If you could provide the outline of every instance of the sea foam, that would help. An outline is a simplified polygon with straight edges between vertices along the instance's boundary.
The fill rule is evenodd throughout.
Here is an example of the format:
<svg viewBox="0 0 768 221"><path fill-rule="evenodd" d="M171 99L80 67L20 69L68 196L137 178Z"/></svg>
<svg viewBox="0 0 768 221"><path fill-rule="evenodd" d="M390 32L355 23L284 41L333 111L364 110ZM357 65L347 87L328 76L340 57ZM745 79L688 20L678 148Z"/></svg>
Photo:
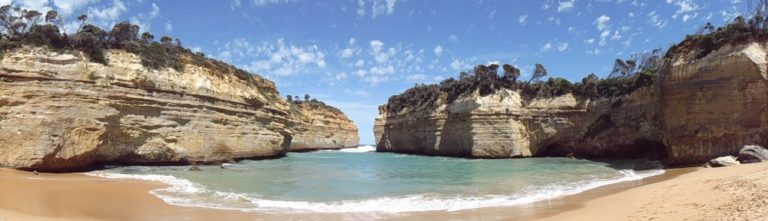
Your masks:
<svg viewBox="0 0 768 221"><path fill-rule="evenodd" d="M338 151L343 152L359 153L370 152L374 152L376 151L376 147L369 145L363 145L353 148L349 148L341 149Z"/></svg>
<svg viewBox="0 0 768 221"><path fill-rule="evenodd" d="M512 206L536 202L579 193L602 186L628 181L632 181L663 174L665 170L655 169L642 171L626 170L619 170L621 177L614 179L595 179L569 183L530 187L523 191L513 194L470 196L446 196L438 194L425 193L395 197L383 197L360 200L349 200L325 202L270 200L239 193L212 191L201 185L185 179L166 175L147 175L125 174L102 171L87 173L90 175L116 179L135 179L159 182L169 185L168 187L149 191L170 205L246 211L257 211L267 213L378 213L394 213L428 211L453 211L491 207Z"/></svg>

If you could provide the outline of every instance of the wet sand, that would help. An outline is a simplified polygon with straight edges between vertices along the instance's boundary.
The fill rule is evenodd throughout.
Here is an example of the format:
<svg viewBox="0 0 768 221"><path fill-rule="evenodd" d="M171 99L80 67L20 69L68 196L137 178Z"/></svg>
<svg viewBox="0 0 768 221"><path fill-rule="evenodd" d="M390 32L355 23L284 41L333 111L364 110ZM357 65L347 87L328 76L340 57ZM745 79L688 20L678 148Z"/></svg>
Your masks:
<svg viewBox="0 0 768 221"><path fill-rule="evenodd" d="M78 174L41 174L36 176L28 172L0 169L0 220L368 220L372 219L391 220L613 220L768 220L768 169L768 163L762 163L723 168L689 168L668 170L664 175L606 186L575 195L521 206L477 209L448 212L426 212L399 214L331 214L317 213L271 214L173 206L148 193L152 189L162 188L163 184L127 179L109 179Z"/></svg>

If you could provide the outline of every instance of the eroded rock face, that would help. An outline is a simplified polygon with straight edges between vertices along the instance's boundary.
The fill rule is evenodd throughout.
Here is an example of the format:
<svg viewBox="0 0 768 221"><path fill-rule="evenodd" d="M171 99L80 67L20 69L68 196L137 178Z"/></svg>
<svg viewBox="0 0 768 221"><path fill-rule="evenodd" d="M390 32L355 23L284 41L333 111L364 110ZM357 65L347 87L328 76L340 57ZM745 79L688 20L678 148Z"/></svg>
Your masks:
<svg viewBox="0 0 768 221"><path fill-rule="evenodd" d="M760 42L730 47L724 47L700 59L694 59L692 55L677 55L669 58L655 85L639 89L627 95L593 100L568 94L563 96L550 98L522 98L518 92L505 90L483 97L477 93L460 98L449 104L442 102L434 109L415 111L408 107L396 114L388 113L386 105L381 106L374 128L378 151L402 152L449 156L501 158L556 155L561 156L572 154L579 157L637 157L652 154L672 164L702 163L719 156L738 154L739 148L747 144L767 145L768 141L768 81L766 53L768 49Z"/></svg>
<svg viewBox="0 0 768 221"><path fill-rule="evenodd" d="M652 116L652 102L646 98L653 97L653 90L646 88L625 96L609 99L592 100L567 94L559 97L535 99L530 100L522 98L518 91L502 90L488 96L482 97L477 94L461 97L452 103L440 105L437 109L415 113L407 109L393 116L389 116L386 106L382 106L375 123L375 131L378 151L414 153L468 157L495 158L542 156L552 155L557 156L575 155L585 157L619 156L626 157L650 151L657 151L658 145L652 141L655 136L654 125L647 123ZM648 143L638 147L637 143Z"/></svg>
<svg viewBox="0 0 768 221"><path fill-rule="evenodd" d="M294 123L290 125L294 132L293 138L291 144L290 151L308 151L328 149L338 149L357 146L359 142L358 130L356 126L344 113L339 110L329 106L303 102L305 103L295 104L291 107L292 118Z"/></svg>
<svg viewBox="0 0 768 221"><path fill-rule="evenodd" d="M663 139L668 148L670 161L678 163L695 163L702 162L717 156L736 155L741 147L748 144L768 145L768 81L766 70L766 48L764 44L752 43L751 44L728 47L715 51L700 59L692 59L693 55L678 55L671 60L669 67L662 75L660 107L662 111L660 121L662 126Z"/></svg>
<svg viewBox="0 0 768 221"><path fill-rule="evenodd" d="M37 48L23 48L5 54L0 72L0 166L44 171L79 169L96 163L153 164L226 161L234 159L282 156L288 151L292 136L287 102L280 99L273 83L258 76L239 77L230 73L189 64L180 72L171 69L149 70L142 66L137 56L123 51L110 51L106 54L110 62L108 66L90 62L80 55L60 54Z"/></svg>

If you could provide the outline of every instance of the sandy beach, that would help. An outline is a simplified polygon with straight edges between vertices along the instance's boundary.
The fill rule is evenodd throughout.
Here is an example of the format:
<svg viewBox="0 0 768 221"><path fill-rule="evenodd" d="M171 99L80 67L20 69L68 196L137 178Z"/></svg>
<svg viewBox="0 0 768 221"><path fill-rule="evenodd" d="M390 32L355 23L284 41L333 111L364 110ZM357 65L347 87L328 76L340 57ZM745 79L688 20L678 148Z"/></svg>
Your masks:
<svg viewBox="0 0 768 221"><path fill-rule="evenodd" d="M4 169L0 170L0 220L301 220L359 220L363 219L410 220L436 219L445 220L686 220L768 220L768 194L764 190L768 189L768 162L723 168L689 168L668 170L667 174L643 180L610 185L575 195L518 207L490 208L449 212L429 212L393 215L349 214L267 214L172 206L147 192L153 189L161 188L162 184L126 179L109 179L77 174L41 174L36 176L31 173Z"/></svg>

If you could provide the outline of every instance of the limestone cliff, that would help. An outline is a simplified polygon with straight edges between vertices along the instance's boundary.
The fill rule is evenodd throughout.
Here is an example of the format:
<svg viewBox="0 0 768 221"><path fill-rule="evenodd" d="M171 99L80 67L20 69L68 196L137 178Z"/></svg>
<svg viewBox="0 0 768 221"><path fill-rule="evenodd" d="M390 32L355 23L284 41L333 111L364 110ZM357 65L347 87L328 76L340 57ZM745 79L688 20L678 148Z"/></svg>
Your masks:
<svg viewBox="0 0 768 221"><path fill-rule="evenodd" d="M763 42L724 47L698 59L691 53L678 54L670 59L670 64L663 73L660 86L661 96L659 103L662 138L667 147L670 161L682 163L702 162L723 155L735 155L743 145L751 144L768 145L768 79L766 54L768 48Z"/></svg>
<svg viewBox="0 0 768 221"><path fill-rule="evenodd" d="M469 157L498 158L561 155L557 152L573 153L582 156L628 156L652 150L658 146L652 145L641 147L632 144L641 143L648 143L653 140L655 131L653 125L646 123L652 117L649 110L653 108L647 98L653 95L653 90L645 88L625 96L609 99L601 99L593 100L574 96L570 94L551 98L523 99L519 92L505 89L484 97L474 94L462 97L450 104L443 104L422 118L408 117L421 115L411 113L407 110L393 116L387 115L386 106L382 106L380 113L375 122L375 131L378 151L404 152Z"/></svg>
<svg viewBox="0 0 768 221"><path fill-rule="evenodd" d="M420 109L409 107L392 114L386 105L381 106L374 128L378 151L402 152L435 155L499 158L574 154L581 157L629 157L652 153L672 164L697 163L719 156L738 152L738 148L746 144L766 145L768 130L768 76L766 72L766 44L752 43L743 45L724 47L698 60L691 55L681 54L668 59L655 85L641 88L626 95L593 99L570 94L545 98L521 96L520 91L500 90L487 96L480 96L478 92L447 102L443 95L436 108Z"/></svg>
<svg viewBox="0 0 768 221"><path fill-rule="evenodd" d="M291 104L291 112L295 123L291 125L294 132L290 150L293 151L307 151L327 149L337 149L357 146L359 142L358 130L354 123L341 111L333 107L321 103L313 102L303 102Z"/></svg>
<svg viewBox="0 0 768 221"><path fill-rule="evenodd" d="M54 171L80 169L96 164L174 164L200 162L215 162L246 158L278 157L284 155L289 149L294 131L293 125L304 120L293 120L288 102L281 99L273 83L258 76L245 74L230 66L212 63L209 59L205 63L193 62L191 58L183 57L184 69L180 72L170 68L152 70L142 66L139 56L119 50L109 50L106 54L110 65L94 64L78 52L58 53L40 48L25 47L4 53L0 63L0 167ZM302 139L313 140L312 136L303 135L316 128L303 128ZM326 118L308 113L305 118Z"/></svg>

